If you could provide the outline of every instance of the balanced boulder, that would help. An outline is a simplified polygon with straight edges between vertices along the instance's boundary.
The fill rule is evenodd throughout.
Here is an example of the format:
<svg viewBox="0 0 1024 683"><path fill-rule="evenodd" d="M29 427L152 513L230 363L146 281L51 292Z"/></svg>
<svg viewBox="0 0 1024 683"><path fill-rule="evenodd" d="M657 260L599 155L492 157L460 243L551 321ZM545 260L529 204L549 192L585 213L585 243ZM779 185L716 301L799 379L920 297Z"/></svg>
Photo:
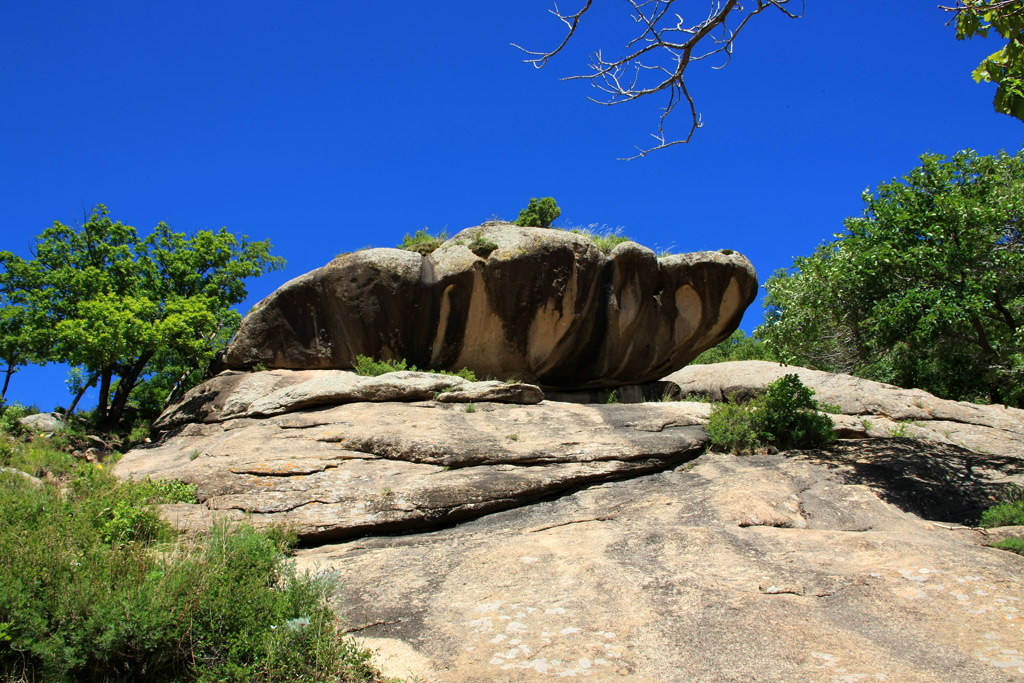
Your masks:
<svg viewBox="0 0 1024 683"><path fill-rule="evenodd" d="M745 257L735 253L701 252L662 257L634 242L623 242L607 256L587 237L569 232L492 222L460 232L428 256L397 249L370 249L341 256L322 267L285 284L255 307L245 319L225 357L230 368L341 369L353 367L359 354L378 359L403 359L420 368L452 371L466 366L482 376L519 379L549 389L577 389L618 386L655 380L679 368L735 330L757 291L756 273Z"/></svg>

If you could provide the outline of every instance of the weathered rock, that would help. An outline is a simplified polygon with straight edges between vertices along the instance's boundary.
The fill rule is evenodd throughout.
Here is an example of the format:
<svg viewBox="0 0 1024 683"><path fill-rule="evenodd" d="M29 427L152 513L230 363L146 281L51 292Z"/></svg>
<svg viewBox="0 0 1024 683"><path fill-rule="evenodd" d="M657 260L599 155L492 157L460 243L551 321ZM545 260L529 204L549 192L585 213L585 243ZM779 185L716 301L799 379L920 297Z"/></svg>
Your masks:
<svg viewBox="0 0 1024 683"><path fill-rule="evenodd" d="M167 409L153 425L155 430L162 431L192 423L212 423L243 417L266 417L310 408L357 402L401 402L420 401L435 398L444 402L499 402L528 404L541 402L545 395L538 387L521 383L509 384L493 381L471 382L460 376L424 372L400 371L373 377L359 376L352 372L336 370L312 370L304 371L275 370L250 373L226 371L189 391L179 403ZM453 392L453 396L441 396Z"/></svg>
<svg viewBox="0 0 1024 683"><path fill-rule="evenodd" d="M829 373L764 361L740 361L705 365L691 365L664 378L678 385L683 396L699 396L721 401L735 395L748 398L761 394L770 383L787 374L798 374L803 384L815 389L815 399L821 403L833 405L850 418L834 416L842 434L850 436L892 437L905 436L960 445L977 452L1020 457L1024 452L1024 410L998 405L984 405L940 399L922 390L901 388L848 375Z"/></svg>
<svg viewBox="0 0 1024 683"><path fill-rule="evenodd" d="M56 413L37 413L19 418L18 421L23 427L40 432L54 432L63 428L65 423L60 414Z"/></svg>
<svg viewBox="0 0 1024 683"><path fill-rule="evenodd" d="M115 472L122 477L176 478L197 485L202 506L168 508L168 513L185 526L203 526L215 515L239 518L246 513L256 525L283 523L295 526L301 538L309 540L436 526L519 505L583 484L663 469L701 453L708 439L699 425L707 416L707 405L679 404L588 406L545 402L537 405L482 403L470 412L465 405L428 402L416 403L354 403L260 419L246 418L179 427L157 444L132 450L118 462Z"/></svg>
<svg viewBox="0 0 1024 683"><path fill-rule="evenodd" d="M494 402L521 404L535 404L544 400L544 393L536 386L519 382L513 383L494 381L468 383L452 387L449 391L443 391L435 397L439 402L450 403Z"/></svg>
<svg viewBox="0 0 1024 683"><path fill-rule="evenodd" d="M163 515L181 528L206 529L216 519L293 525L307 546L296 555L300 567L340 573L338 604L350 630L384 653L395 674L430 681L533 681L559 677L641 681L1005 681L1024 677L1022 557L986 546L1014 528L986 534L971 528L1011 481L1024 481L1020 410L943 401L925 393L773 364L746 363L691 367L669 378L685 395L753 395L783 374L794 371L826 401L849 413L834 416L841 431L858 437L822 449L742 457L702 452L711 404L692 402L630 404L510 403L542 393L536 387L405 372L365 379L340 370L224 373L194 391L162 418L163 439L127 453L114 468L119 477L177 478L197 484L201 504L164 506ZM437 389L433 400L413 400Z"/></svg>
<svg viewBox="0 0 1024 683"><path fill-rule="evenodd" d="M878 499L869 488L847 481L844 473L808 458L707 454L672 471L588 487L575 493L429 533L373 538L298 551L299 567L338 572L341 583L337 601L351 631L384 653L380 660L396 674L449 683L485 681L536 681L569 677L603 681L949 681L1000 682L1020 679L1024 673L1024 635L1021 631L1024 558L982 546L981 533L926 522Z"/></svg>
<svg viewBox="0 0 1024 683"><path fill-rule="evenodd" d="M652 381L681 366L735 330L745 309L756 297L757 281L754 270L742 255L705 252L657 258L651 250L630 242L618 245L607 258L588 238L564 231L490 223L460 232L428 256L394 249L371 249L342 256L319 269L288 282L256 306L245 319L225 358L230 368L247 368L260 364L274 368L316 369L351 368L359 354L381 359L405 359L420 368L454 370L467 366L483 377L516 378L548 388L582 389Z"/></svg>

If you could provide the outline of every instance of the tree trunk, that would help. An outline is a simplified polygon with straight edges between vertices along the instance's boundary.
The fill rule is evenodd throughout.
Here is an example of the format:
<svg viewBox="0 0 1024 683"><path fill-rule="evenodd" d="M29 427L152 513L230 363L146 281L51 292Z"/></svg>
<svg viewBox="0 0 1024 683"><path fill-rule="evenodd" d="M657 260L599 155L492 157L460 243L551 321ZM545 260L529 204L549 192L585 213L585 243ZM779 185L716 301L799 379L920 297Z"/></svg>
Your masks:
<svg viewBox="0 0 1024 683"><path fill-rule="evenodd" d="M108 415L108 419L111 425L115 425L120 421L127 402L128 397L132 389L137 385L139 377L153 354L146 354L137 360L120 379L114 398L110 407L110 411Z"/></svg>
<svg viewBox="0 0 1024 683"><path fill-rule="evenodd" d="M97 417L98 421L101 425L105 425L107 421L107 414L110 386L112 372L112 368L105 368L100 371L100 393L97 408Z"/></svg>
<svg viewBox="0 0 1024 683"><path fill-rule="evenodd" d="M67 416L72 416L77 405L88 389L94 386L97 380L98 376L97 374L93 374L85 385L78 392L65 414Z"/></svg>
<svg viewBox="0 0 1024 683"><path fill-rule="evenodd" d="M9 362L6 369L5 374L5 378L2 391L0 391L0 399L4 398L6 394L9 384L10 379L16 370L14 364Z"/></svg>

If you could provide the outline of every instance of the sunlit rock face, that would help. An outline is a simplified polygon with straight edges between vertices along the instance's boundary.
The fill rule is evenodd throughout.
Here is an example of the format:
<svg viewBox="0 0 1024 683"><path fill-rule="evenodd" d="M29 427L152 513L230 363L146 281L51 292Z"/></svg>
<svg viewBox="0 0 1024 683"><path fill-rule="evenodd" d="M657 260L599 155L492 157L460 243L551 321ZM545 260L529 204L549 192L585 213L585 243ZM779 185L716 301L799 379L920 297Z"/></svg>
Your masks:
<svg viewBox="0 0 1024 683"><path fill-rule="evenodd" d="M587 237L560 230L521 227L506 223L488 223L461 231L428 256L396 249L371 249L340 256L323 267L288 282L256 306L244 320L226 356L228 367L242 369L261 364L269 368L312 369L351 368L359 354L379 359L404 359L422 369L451 370L467 367L484 377L514 378L554 389L610 387L656 380L681 367L734 332L757 291L757 275L748 260L738 253L700 252L658 258L653 251L633 242L620 243L607 257Z"/></svg>

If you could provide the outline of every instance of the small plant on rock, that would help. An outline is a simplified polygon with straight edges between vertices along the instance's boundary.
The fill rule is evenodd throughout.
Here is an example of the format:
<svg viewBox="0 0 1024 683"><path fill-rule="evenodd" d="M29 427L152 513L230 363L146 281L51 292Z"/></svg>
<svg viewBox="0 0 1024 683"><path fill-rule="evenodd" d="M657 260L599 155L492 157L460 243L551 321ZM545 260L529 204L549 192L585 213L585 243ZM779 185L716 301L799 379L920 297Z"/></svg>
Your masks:
<svg viewBox="0 0 1024 683"><path fill-rule="evenodd" d="M498 245L477 232L467 246L474 254L482 258L486 258L494 251L498 249Z"/></svg>
<svg viewBox="0 0 1024 683"><path fill-rule="evenodd" d="M769 385L764 395L744 405L733 403L716 405L713 409L706 429L714 447L736 453L749 452L758 446L772 446L782 449L819 447L835 440L834 424L829 416L818 412L818 404L813 398L813 390L803 385L796 374L787 374Z"/></svg>
<svg viewBox="0 0 1024 683"><path fill-rule="evenodd" d="M1010 484L1001 496L1001 502L989 508L981 514L980 526L987 528L1006 526L1024 526L1024 488L1015 484Z"/></svg>
<svg viewBox="0 0 1024 683"><path fill-rule="evenodd" d="M751 452L757 445L758 439L751 423L752 412L748 407L731 403L721 403L713 407L706 429L713 446L717 449L737 454Z"/></svg>
<svg viewBox="0 0 1024 683"><path fill-rule="evenodd" d="M1009 551L1020 555L1024 555L1024 539L1013 537L1002 539L1002 540L991 543L990 547Z"/></svg>
<svg viewBox="0 0 1024 683"><path fill-rule="evenodd" d="M561 210L557 205L554 197L544 197L539 199L531 198L527 208L521 210L515 225L534 227L550 228L554 220L561 214Z"/></svg>
<svg viewBox="0 0 1024 683"><path fill-rule="evenodd" d="M379 376L391 372L402 371L408 369L405 360L376 360L364 355L357 355L356 362L353 369L356 374L364 376Z"/></svg>
<svg viewBox="0 0 1024 683"><path fill-rule="evenodd" d="M443 244L447 239L447 232L443 230L437 235L431 235L426 227L424 229L418 230L412 235L407 233L404 237L402 243L397 248L416 252L425 255L430 254Z"/></svg>

